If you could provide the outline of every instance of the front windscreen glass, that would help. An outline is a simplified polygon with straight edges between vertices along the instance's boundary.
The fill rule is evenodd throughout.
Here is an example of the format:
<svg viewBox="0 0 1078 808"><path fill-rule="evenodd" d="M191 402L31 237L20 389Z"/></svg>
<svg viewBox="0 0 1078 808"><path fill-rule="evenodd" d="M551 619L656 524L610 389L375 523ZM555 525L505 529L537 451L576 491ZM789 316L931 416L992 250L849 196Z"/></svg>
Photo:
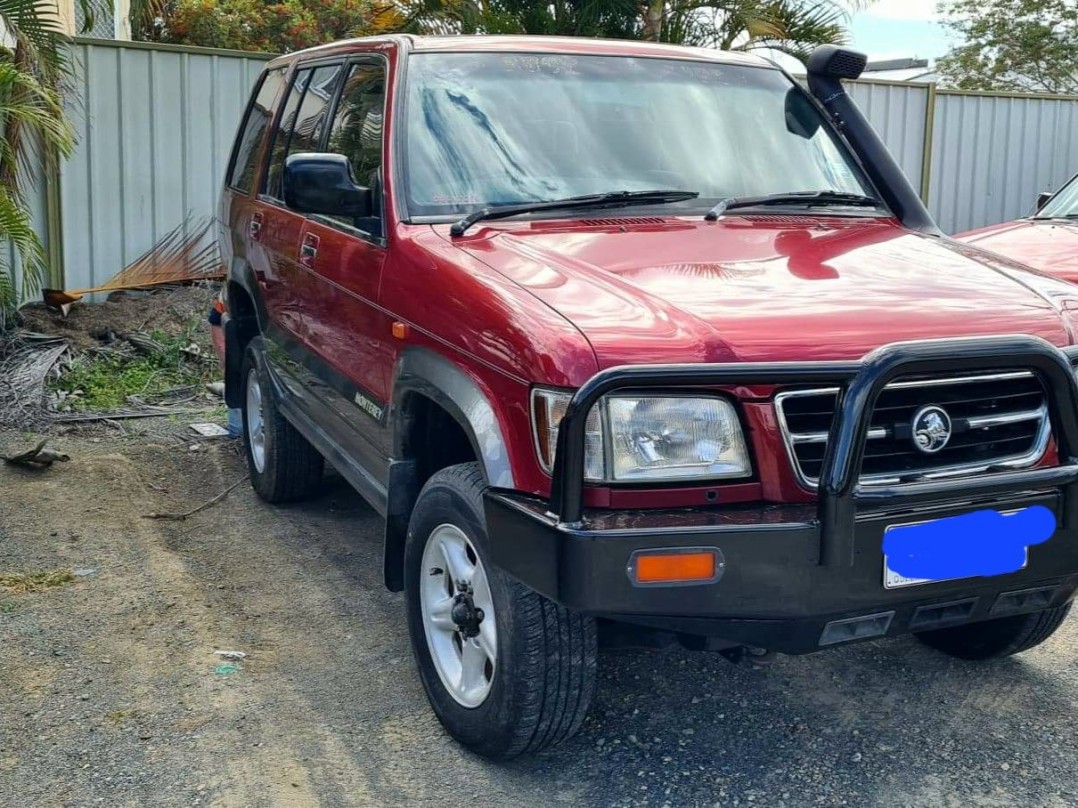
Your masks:
<svg viewBox="0 0 1078 808"><path fill-rule="evenodd" d="M411 56L407 78L404 180L409 215L459 215L485 206L523 203L623 190L679 189L699 192L699 199L662 207L667 212L704 212L719 199L791 192L833 191L872 195L857 165L812 104L779 70L734 64L613 56L529 55L510 53L422 53Z"/></svg>
<svg viewBox="0 0 1078 808"><path fill-rule="evenodd" d="M1061 190L1036 214L1036 218L1078 218L1078 178L1074 178Z"/></svg>

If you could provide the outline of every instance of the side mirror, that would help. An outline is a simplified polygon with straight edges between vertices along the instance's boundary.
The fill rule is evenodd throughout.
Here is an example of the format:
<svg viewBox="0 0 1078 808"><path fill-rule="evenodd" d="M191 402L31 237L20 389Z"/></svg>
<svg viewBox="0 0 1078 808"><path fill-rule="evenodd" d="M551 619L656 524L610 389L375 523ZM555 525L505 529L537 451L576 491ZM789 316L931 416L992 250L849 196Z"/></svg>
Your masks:
<svg viewBox="0 0 1078 808"><path fill-rule="evenodd" d="M802 91L792 86L786 93L784 105L785 124L788 131L805 139L812 139L818 131L822 122L821 115L804 96Z"/></svg>
<svg viewBox="0 0 1078 808"><path fill-rule="evenodd" d="M299 212L357 218L372 216L372 194L370 189L356 185L349 160L341 154L321 153L296 153L286 158L282 180L284 200L288 207Z"/></svg>
<svg viewBox="0 0 1078 808"><path fill-rule="evenodd" d="M1048 202L1052 198L1053 194L1050 192L1042 192L1037 196L1036 209L1037 211L1041 210Z"/></svg>

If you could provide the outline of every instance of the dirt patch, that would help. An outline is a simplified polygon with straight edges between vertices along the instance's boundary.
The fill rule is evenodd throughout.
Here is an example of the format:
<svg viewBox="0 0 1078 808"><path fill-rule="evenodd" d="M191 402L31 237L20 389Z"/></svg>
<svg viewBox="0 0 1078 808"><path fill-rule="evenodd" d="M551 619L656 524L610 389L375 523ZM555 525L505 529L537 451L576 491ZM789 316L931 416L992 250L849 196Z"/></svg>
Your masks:
<svg viewBox="0 0 1078 808"><path fill-rule="evenodd" d="M181 521L142 519L147 513L187 513L240 480L247 470L234 442L217 441L193 451L178 439L67 436L56 436L54 446L73 458L38 474L0 466L0 555L2 571L94 570L74 584L21 595L0 594L0 804L24 806L360 806L379 805L580 806L1070 806L1078 774L1078 671L1073 664L1078 626L1072 619L1048 642L1017 659L983 666L946 658L907 638L854 646L800 658L776 657L768 665L733 665L713 653L602 654L596 701L579 737L552 751L498 766L469 755L445 735L427 704L413 664L401 596L385 591L381 573L382 520L336 477L328 476L315 502L276 508L264 505L244 483L214 505ZM23 435L0 431L0 449L24 443ZM225 660L220 650L243 651L244 659Z"/></svg>
<svg viewBox="0 0 1078 808"><path fill-rule="evenodd" d="M103 344L102 335L135 333L157 330L168 336L179 336L188 330L193 320L205 320L219 287L215 282L188 286L170 287L149 291L116 292L100 303L75 303L66 315L43 304L30 304L19 310L19 320L21 327L30 331L58 336L64 339L75 352L98 347Z"/></svg>
<svg viewBox="0 0 1078 808"><path fill-rule="evenodd" d="M157 412L187 416L207 410L206 420L221 421L224 417L223 403L218 396L207 395L206 384L220 380L221 372L206 319L220 285L210 282L148 291L113 293L105 303L75 303L67 316L39 304L25 307L20 313L21 327L0 339L0 382L0 422L55 434L59 423L88 420L82 414L117 416Z"/></svg>

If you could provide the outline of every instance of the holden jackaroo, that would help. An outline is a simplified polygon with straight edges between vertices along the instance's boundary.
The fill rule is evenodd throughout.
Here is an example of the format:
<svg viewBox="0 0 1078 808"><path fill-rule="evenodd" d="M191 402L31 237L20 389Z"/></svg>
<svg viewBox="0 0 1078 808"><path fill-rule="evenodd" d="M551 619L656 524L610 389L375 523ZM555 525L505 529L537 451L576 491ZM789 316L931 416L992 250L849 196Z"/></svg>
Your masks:
<svg viewBox="0 0 1078 808"><path fill-rule="evenodd" d="M861 73L864 55L828 46L811 56L807 89L761 58L654 44L549 38L394 36L337 43L274 59L259 77L233 149L219 211L221 248L227 265L226 394L229 406L243 408L252 485L274 504L315 495L327 461L384 516L384 581L404 596L417 669L433 709L454 738L483 755L504 758L557 743L578 729L594 692L599 641L684 645L736 656L748 648L799 654L907 632L945 653L973 660L1014 654L1045 640L1064 621L1078 582L1078 390L1074 375L1078 289L944 237L841 83Z"/></svg>

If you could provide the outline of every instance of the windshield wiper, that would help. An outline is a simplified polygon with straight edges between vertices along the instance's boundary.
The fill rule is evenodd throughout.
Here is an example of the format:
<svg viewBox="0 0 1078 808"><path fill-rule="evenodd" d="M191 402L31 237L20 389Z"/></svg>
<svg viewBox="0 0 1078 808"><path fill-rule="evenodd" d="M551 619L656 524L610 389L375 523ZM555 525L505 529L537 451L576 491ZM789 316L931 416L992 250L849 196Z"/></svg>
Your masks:
<svg viewBox="0 0 1078 808"><path fill-rule="evenodd" d="M705 214L705 221L716 221L728 210L734 209L776 205L825 205L871 207L880 207L880 201L875 198L859 194L825 190L821 191L793 192L747 197L730 197L721 200Z"/></svg>
<svg viewBox="0 0 1078 808"><path fill-rule="evenodd" d="M461 236L474 224L480 221L508 218L519 214L552 210L603 207L624 207L633 205L671 203L693 199L699 196L697 191L667 190L623 191L612 192L527 203L491 206L474 211L453 224L450 230L452 237Z"/></svg>

